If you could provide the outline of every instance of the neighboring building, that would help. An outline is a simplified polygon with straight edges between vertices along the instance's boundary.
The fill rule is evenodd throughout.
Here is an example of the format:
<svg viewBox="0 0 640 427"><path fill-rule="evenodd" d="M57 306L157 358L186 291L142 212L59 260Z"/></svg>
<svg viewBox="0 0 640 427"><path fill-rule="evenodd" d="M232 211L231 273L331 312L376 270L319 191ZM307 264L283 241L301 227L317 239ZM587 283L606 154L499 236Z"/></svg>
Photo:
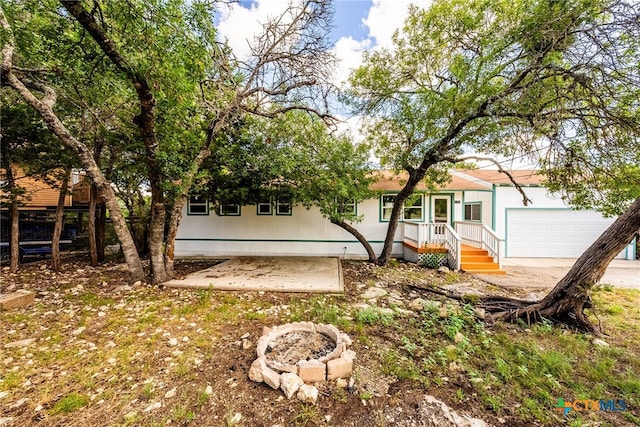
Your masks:
<svg viewBox="0 0 640 427"><path fill-rule="evenodd" d="M56 213L60 190L44 180L26 175L21 168L13 166L13 174L17 185L24 189L24 193L19 199L21 204L19 208L20 218L20 255L42 255L50 252ZM88 211L89 191L90 184L83 180L84 176L78 173L73 173L70 184L71 190L64 200L65 224L61 237L61 244L69 244L76 240L77 235L82 227L83 219L83 213ZM0 257L4 262L8 256L8 245L10 230L10 221L8 213L8 202L7 193L0 188ZM6 171L0 169L0 182L6 182ZM52 176L49 181L56 181Z"/></svg>
<svg viewBox="0 0 640 427"><path fill-rule="evenodd" d="M445 244L444 228L428 228L426 224L447 224L461 235L462 243L480 246L493 245L492 255L499 264L500 257L539 257L576 258L613 222L614 218L603 218L598 212L570 210L560 199L549 194L541 184L543 178L534 171L516 170L511 172L533 203L523 206L522 196L505 175L496 170L452 170L450 183L432 191L421 183L410 202L406 204L394 241L393 255L402 257L406 247L422 247L432 242ZM176 240L176 257L209 257L279 255L334 256L349 258L366 258L366 253L360 243L351 235L322 217L318 209L292 205L288 200L267 200L254 206L223 205L218 212L213 212L207 199L192 195L185 209ZM381 192L380 197L348 206L364 219L355 227L369 240L377 254L381 251L394 198L404 184L402 177L386 172L372 188ZM635 241L617 257L635 260ZM503 239L490 244L483 240L490 235ZM420 224L418 232L415 224Z"/></svg>

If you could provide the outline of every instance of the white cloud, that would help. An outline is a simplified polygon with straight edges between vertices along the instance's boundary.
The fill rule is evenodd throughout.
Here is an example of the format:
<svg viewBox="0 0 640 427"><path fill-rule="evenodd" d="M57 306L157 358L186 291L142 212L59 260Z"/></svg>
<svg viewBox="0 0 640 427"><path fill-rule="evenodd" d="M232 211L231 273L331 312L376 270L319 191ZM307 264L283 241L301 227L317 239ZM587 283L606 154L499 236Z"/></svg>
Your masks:
<svg viewBox="0 0 640 427"><path fill-rule="evenodd" d="M347 79L352 69L356 68L361 64L363 52L370 47L371 41L367 39L360 41L355 40L351 37L342 37L335 43L334 52L340 64L334 72L334 82L338 85L342 85Z"/></svg>
<svg viewBox="0 0 640 427"><path fill-rule="evenodd" d="M391 39L393 34L397 29L402 27L408 14L408 5L414 4L420 7L427 7L431 4L431 0L373 0L373 4L366 19L363 19L363 23L368 29L368 37L375 39L375 47L381 47L388 48L392 47Z"/></svg>
<svg viewBox="0 0 640 427"><path fill-rule="evenodd" d="M250 53L250 45L253 41L256 35L260 34L262 30L262 25L266 23L270 19L279 15L286 10L291 0L257 0L252 4L250 9L243 7L238 3L234 3L230 5L221 6L220 10L220 20L217 27L220 36L223 40L227 40L229 45L237 56L242 59L247 59Z"/></svg>

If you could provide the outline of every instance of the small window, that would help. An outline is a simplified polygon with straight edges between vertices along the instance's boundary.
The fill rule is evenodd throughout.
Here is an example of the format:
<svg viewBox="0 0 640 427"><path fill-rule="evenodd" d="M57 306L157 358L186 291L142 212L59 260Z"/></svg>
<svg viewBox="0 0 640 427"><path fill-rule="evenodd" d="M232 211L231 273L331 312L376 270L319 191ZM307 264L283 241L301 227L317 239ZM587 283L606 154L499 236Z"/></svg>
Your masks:
<svg viewBox="0 0 640 427"><path fill-rule="evenodd" d="M220 215L223 216L240 216L240 205L236 204L223 204L221 205L220 206Z"/></svg>
<svg viewBox="0 0 640 427"><path fill-rule="evenodd" d="M271 201L269 200L264 200L266 201L262 201L258 202L257 207L257 215L272 215L273 213L273 205Z"/></svg>
<svg viewBox="0 0 640 427"><path fill-rule="evenodd" d="M382 220L389 221L395 201L396 195L383 195L381 196L382 212Z"/></svg>
<svg viewBox="0 0 640 427"><path fill-rule="evenodd" d="M292 209L291 200L289 199L277 199L276 202L276 215L292 215Z"/></svg>
<svg viewBox="0 0 640 427"><path fill-rule="evenodd" d="M403 220L409 220L422 221L424 217L423 214L423 194L414 194L408 198L405 202L403 212Z"/></svg>
<svg viewBox="0 0 640 427"><path fill-rule="evenodd" d="M189 197L188 204L188 209L187 211L188 215L209 215L209 205L208 200L206 197L199 195L194 195Z"/></svg>
<svg viewBox="0 0 640 427"><path fill-rule="evenodd" d="M481 202L475 203L468 203L464 205L464 221L481 221Z"/></svg>
<svg viewBox="0 0 640 427"><path fill-rule="evenodd" d="M357 215L357 205L355 199L337 199L337 212L341 214L350 215Z"/></svg>

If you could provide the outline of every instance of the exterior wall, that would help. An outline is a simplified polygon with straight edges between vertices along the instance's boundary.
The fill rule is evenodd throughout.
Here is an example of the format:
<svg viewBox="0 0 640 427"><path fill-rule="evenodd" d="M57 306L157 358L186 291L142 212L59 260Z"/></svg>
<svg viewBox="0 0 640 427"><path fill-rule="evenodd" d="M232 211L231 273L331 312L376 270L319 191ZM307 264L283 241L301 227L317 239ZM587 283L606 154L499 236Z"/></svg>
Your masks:
<svg viewBox="0 0 640 427"><path fill-rule="evenodd" d="M471 203L480 203L481 209L481 222L490 228L492 228L493 211L493 194L491 190L481 191L483 190L473 190L471 191L466 191L462 192L462 198L461 203L456 205L460 210L460 214L455 216L457 221L464 221L464 205Z"/></svg>
<svg viewBox="0 0 640 427"><path fill-rule="evenodd" d="M17 167L12 167L17 185L25 189L25 194L20 197L23 206L19 210L37 210L46 207L53 207L57 206L60 191L42 180L35 179L34 177L26 176L21 168ZM7 195L4 191L0 190L0 203L4 206L7 202ZM72 199L70 194L65 196L64 206L68 207L72 205ZM4 180L6 176L6 171L0 169L0 179Z"/></svg>
<svg viewBox="0 0 640 427"><path fill-rule="evenodd" d="M292 216L266 215L257 215L257 206L242 206L240 216L218 216L214 211L206 215L188 215L186 205L176 240L176 256L183 257L249 256L272 255L293 256L297 255L314 256L337 256L349 258L367 258L366 252L362 245L350 234L323 217L316 207L308 209L300 205L294 206ZM382 220L382 212L380 198L362 201L357 207L357 214L363 216L363 221L353 225L368 239L377 255L381 252L388 225L387 221ZM434 194L438 196L447 196L450 200L450 216L452 221L462 218L462 205L453 201L462 201L462 191ZM404 226L400 221L394 240L393 256L402 257ZM432 217L431 195L423 194L423 222L429 222Z"/></svg>
<svg viewBox="0 0 640 427"><path fill-rule="evenodd" d="M323 217L317 208L313 207L309 209L299 205L294 206L291 217L274 215L262 216L257 215L257 207L253 206L242 206L240 216L218 216L214 211L206 215L188 215L185 208L184 216L179 228L176 243L176 257L219 256L248 256L271 255L294 256L298 255L313 256L339 256L349 258L366 258L366 252L363 247L353 236ZM370 242L378 255L381 251L388 223L380 220L380 207L378 199L371 199L358 204L357 209L358 215L364 215L365 221L354 225ZM403 252L402 247L403 225L399 224L393 249L394 256L401 256Z"/></svg>

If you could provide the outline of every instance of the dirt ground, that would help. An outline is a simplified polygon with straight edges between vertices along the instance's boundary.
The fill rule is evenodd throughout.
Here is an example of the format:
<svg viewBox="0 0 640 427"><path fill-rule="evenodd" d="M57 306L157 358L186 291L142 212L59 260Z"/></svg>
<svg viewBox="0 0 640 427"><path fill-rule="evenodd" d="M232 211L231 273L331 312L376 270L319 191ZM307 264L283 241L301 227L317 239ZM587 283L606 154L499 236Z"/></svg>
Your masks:
<svg viewBox="0 0 640 427"><path fill-rule="evenodd" d="M477 417L492 425L529 425L507 414L499 417L472 401L455 404L452 397L456 390L469 388L468 384L446 384L426 390L416 381L398 380L380 373L379 349L387 345L390 331L382 326L369 329L367 341L355 340L352 348L357 354L354 384L340 389L334 381L318 384L320 395L319 403L312 407L285 398L282 393L248 379L248 370L255 357L255 341L262 333L262 327L329 315L333 303L356 307L375 303L381 307L406 307L421 294L412 286L418 284L459 286L507 296L525 297L531 289L499 288L462 273L444 274L402 262L394 268L403 274L380 280L379 267L359 262L343 262L345 294L333 296L285 293L209 291L155 287L141 283L130 285L123 264L112 263L94 268L79 260L68 260L61 273L52 272L44 261L25 265L18 274L9 274L4 270L0 279L0 294L24 288L36 293L36 302L24 309L1 313L0 332L0 368L5 384L0 383L0 426L189 425L287 426L294 425L325 426L449 426L454 424L428 421L427 393L446 402L463 416ZM206 262L177 262L178 274L182 276L209 266ZM373 288L384 289L385 296L363 299L364 291ZM3 348L6 344L32 338L34 343L21 348ZM77 408L68 402L70 395L78 399ZM250 346L243 345L241 337L249 335Z"/></svg>

